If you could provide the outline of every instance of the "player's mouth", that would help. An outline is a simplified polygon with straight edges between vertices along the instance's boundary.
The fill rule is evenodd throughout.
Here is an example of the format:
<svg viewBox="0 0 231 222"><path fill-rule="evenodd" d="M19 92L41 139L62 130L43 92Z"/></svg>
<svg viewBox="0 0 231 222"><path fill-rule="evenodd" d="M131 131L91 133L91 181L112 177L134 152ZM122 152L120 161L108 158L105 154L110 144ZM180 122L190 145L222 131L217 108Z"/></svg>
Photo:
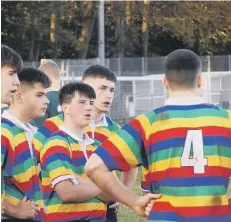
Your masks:
<svg viewBox="0 0 231 222"><path fill-rule="evenodd" d="M16 92L16 88L15 90L11 90L10 93L13 94Z"/></svg>
<svg viewBox="0 0 231 222"><path fill-rule="evenodd" d="M103 103L105 107L106 106L109 107L111 103L109 102L105 102Z"/></svg>
<svg viewBox="0 0 231 222"><path fill-rule="evenodd" d="M46 106L46 108L42 108L41 110L42 112L46 112L47 108Z"/></svg>
<svg viewBox="0 0 231 222"><path fill-rule="evenodd" d="M87 118L91 118L91 114L86 114L85 117Z"/></svg>

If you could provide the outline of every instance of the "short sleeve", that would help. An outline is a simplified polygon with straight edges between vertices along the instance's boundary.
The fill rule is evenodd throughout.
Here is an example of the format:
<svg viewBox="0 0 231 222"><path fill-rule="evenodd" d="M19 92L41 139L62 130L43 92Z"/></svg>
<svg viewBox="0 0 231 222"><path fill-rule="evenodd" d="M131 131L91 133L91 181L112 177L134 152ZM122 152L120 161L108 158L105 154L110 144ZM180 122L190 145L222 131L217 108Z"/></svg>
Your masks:
<svg viewBox="0 0 231 222"><path fill-rule="evenodd" d="M75 179L75 175L72 162L70 153L70 149L68 143L63 140L53 139L51 137L44 147L41 153L41 166L43 170L45 170L51 181L53 186L62 181L69 179L75 184L77 184L78 183L76 177Z"/></svg>
<svg viewBox="0 0 231 222"><path fill-rule="evenodd" d="M144 121L146 117L143 115L134 119L117 131L115 135L111 136L98 147L95 153L101 158L109 170L127 171L138 166L147 163L147 157L145 152L146 134L147 126Z"/></svg>

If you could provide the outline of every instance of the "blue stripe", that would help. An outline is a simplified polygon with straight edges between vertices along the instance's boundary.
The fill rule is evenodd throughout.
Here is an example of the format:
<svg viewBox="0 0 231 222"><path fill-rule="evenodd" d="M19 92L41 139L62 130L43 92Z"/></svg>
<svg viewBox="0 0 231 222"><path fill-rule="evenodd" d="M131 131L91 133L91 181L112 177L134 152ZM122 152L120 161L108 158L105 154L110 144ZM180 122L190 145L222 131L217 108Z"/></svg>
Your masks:
<svg viewBox="0 0 231 222"><path fill-rule="evenodd" d="M229 215L224 215L214 216L216 215L212 216L207 216L201 217L203 216L199 217L201 216L193 217L185 217L185 220L183 221L190 222L231 222L231 214Z"/></svg>
<svg viewBox="0 0 231 222"><path fill-rule="evenodd" d="M52 133L47 127L43 126L39 129L38 133L41 132L39 133L43 134L47 139ZM45 141L45 140L44 139L44 141Z"/></svg>
<svg viewBox="0 0 231 222"><path fill-rule="evenodd" d="M150 156L152 153L168 149L178 147L184 147L184 146L186 139L185 137L182 137L178 138L172 138L161 141L154 143L150 146L149 145L148 152ZM231 138L220 136L204 136L203 138L203 142L204 146L213 146L211 145L220 146L225 146L230 148L231 150Z"/></svg>
<svg viewBox="0 0 231 222"><path fill-rule="evenodd" d="M14 166L18 167L16 166L19 165L23 163L27 160L31 158L32 158L31 155L29 148L28 146L28 149L21 153L20 154L20 155L15 156L14 165Z"/></svg>
<svg viewBox="0 0 231 222"><path fill-rule="evenodd" d="M16 125L9 120L3 117L1 119L1 124L5 124L9 126L10 127L12 127ZM3 126L2 125L2 127L3 127Z"/></svg>
<svg viewBox="0 0 231 222"><path fill-rule="evenodd" d="M135 140L138 146L139 147L143 147L143 141L140 133L132 126L128 124L126 124L126 125L122 127L122 129L129 133Z"/></svg>
<svg viewBox="0 0 231 222"><path fill-rule="evenodd" d="M211 104L199 104L195 105L181 105L183 106L175 105L169 105L161 107L158 108L153 111L157 114L159 114L163 112L177 110L181 111L184 110L190 110L203 109L207 109L209 108L219 110L219 107L216 106Z"/></svg>
<svg viewBox="0 0 231 222"><path fill-rule="evenodd" d="M106 115L106 119L109 126L112 126L113 124L112 120L108 117Z"/></svg>
<svg viewBox="0 0 231 222"><path fill-rule="evenodd" d="M72 160L71 160L70 156L67 155L63 153L56 153L51 156L48 156L45 161L46 166L47 165L50 164L55 161L66 161L70 163L71 164L72 164Z"/></svg>
<svg viewBox="0 0 231 222"><path fill-rule="evenodd" d="M192 177L174 178L166 178L160 181L160 186L179 187L184 187L203 186L227 186L229 181L229 178L225 178L220 176L210 176L205 177Z"/></svg>
<svg viewBox="0 0 231 222"><path fill-rule="evenodd" d="M95 154L97 154L103 161L109 170L121 170L119 166L116 162L114 157L111 156L109 152L107 152L104 148L100 146L100 147L97 148L95 152Z"/></svg>
<svg viewBox="0 0 231 222"><path fill-rule="evenodd" d="M180 221L183 221L181 217L181 216L176 213L172 212L160 211L152 211L149 216L148 219L149 220L154 221L152 220L156 221L154 220L172 221L176 222Z"/></svg>

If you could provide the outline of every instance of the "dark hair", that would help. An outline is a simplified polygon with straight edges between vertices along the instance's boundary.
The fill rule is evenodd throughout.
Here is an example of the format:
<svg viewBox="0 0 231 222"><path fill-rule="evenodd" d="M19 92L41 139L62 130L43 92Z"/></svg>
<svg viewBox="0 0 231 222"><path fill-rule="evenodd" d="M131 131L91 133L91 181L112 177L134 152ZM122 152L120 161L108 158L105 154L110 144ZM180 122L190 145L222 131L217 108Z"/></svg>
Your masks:
<svg viewBox="0 0 231 222"><path fill-rule="evenodd" d="M36 68L32 67L25 67L18 73L18 77L21 84L25 83L28 84L40 83L45 87L43 88L47 88L51 86L51 82L48 76L43 72Z"/></svg>
<svg viewBox="0 0 231 222"><path fill-rule="evenodd" d="M99 65L93 65L89 67L84 71L82 78L83 80L87 78L87 77L98 78L104 78L108 80L113 82L117 82L117 79L115 74L112 70L107 67Z"/></svg>
<svg viewBox="0 0 231 222"><path fill-rule="evenodd" d="M95 91L94 90L90 85L80 82L74 82L67 84L63 86L60 90L59 95L59 102L61 106L63 103L67 103L71 102L71 101L75 95L76 92L87 97L91 99L95 99L96 97Z"/></svg>
<svg viewBox="0 0 231 222"><path fill-rule="evenodd" d="M197 54L196 54L192 51L184 49L180 49L172 52L168 55L165 61L165 74L168 81L178 86L194 87L197 74L200 74L202 67L201 61Z"/></svg>
<svg viewBox="0 0 231 222"><path fill-rule="evenodd" d="M1 67L8 66L6 65L13 67L11 68L15 68L15 70L17 73L22 69L23 65L23 61L20 55L12 49L5 45L1 45Z"/></svg>

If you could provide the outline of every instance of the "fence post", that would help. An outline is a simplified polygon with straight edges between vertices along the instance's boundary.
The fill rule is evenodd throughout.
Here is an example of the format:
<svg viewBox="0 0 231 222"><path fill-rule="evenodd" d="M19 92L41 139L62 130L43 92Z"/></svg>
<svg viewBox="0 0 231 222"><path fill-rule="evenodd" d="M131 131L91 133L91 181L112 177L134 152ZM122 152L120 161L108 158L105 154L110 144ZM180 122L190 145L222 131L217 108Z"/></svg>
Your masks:
<svg viewBox="0 0 231 222"><path fill-rule="evenodd" d="M229 71L231 71L231 55L229 55Z"/></svg>
<svg viewBox="0 0 231 222"><path fill-rule="evenodd" d="M118 57L118 76L121 76L121 59L122 58Z"/></svg>

